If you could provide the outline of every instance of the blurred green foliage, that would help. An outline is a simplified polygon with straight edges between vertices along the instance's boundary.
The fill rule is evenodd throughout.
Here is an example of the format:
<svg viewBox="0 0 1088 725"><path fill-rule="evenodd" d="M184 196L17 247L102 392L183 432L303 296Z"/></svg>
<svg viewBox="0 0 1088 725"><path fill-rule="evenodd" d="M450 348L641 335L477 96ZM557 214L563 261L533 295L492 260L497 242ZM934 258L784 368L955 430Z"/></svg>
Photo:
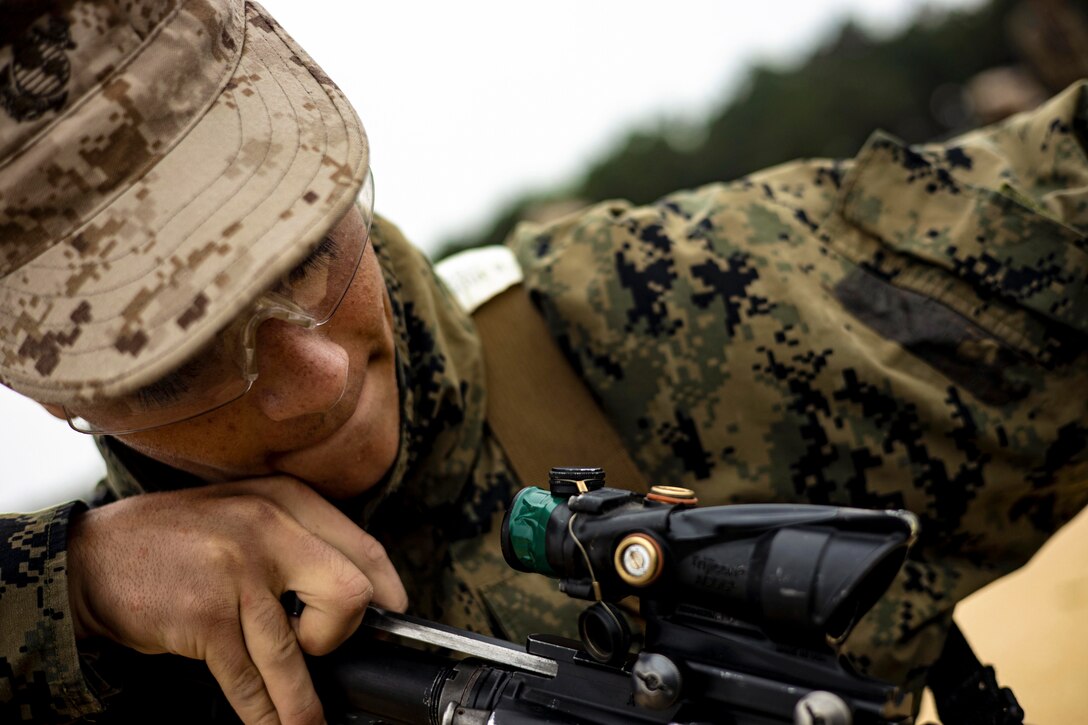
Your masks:
<svg viewBox="0 0 1088 725"><path fill-rule="evenodd" d="M1017 61L1010 45L1005 22L1017 0L995 0L975 10L950 12L923 11L908 28L888 38L875 38L853 23L845 23L831 39L795 68L752 67L741 91L710 114L705 123L679 120L660 121L655 128L632 131L620 144L590 165L584 176L564 189L531 193L509 204L480 233L452 240L442 245L436 259L475 246L501 243L529 209L554 200L577 199L589 203L611 198L624 198L636 203L646 203L674 190L734 178L788 160L803 157L842 157L854 155L873 129L882 128L911 142L933 139L965 129L975 123L963 103L959 86L981 71Z"/></svg>

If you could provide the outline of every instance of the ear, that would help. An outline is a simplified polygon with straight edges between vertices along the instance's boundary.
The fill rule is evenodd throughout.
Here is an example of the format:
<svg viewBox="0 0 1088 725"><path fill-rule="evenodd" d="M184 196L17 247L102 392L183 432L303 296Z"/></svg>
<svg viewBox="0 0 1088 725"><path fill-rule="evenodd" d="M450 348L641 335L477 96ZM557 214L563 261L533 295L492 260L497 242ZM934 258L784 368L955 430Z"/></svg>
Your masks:
<svg viewBox="0 0 1088 725"><path fill-rule="evenodd" d="M55 417L63 420L67 420L67 416L62 406L51 404L39 403L45 410Z"/></svg>

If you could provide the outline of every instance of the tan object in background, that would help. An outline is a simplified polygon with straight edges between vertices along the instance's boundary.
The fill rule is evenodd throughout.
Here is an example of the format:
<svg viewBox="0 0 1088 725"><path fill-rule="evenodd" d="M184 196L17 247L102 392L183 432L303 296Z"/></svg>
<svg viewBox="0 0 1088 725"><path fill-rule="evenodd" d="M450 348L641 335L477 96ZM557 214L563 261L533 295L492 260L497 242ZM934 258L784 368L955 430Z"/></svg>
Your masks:
<svg viewBox="0 0 1088 725"><path fill-rule="evenodd" d="M995 667L999 684L1012 688L1026 714L1025 721L1031 725L1072 725L1088 722L1088 511L1083 511L1040 550L1027 566L981 590L957 606L955 619L980 660ZM918 723L937 722L932 700L927 694Z"/></svg>

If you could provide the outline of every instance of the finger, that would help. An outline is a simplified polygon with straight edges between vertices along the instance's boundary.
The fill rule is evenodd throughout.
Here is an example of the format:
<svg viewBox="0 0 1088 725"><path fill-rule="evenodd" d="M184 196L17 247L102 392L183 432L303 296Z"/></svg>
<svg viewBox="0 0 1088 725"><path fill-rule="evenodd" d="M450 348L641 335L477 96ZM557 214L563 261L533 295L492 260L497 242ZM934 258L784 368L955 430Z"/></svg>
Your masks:
<svg viewBox="0 0 1088 725"><path fill-rule="evenodd" d="M293 629L278 599L266 592L255 597L252 603L244 596L241 609L241 626L246 648L263 681L268 694L283 725L320 725L323 721L323 711Z"/></svg>
<svg viewBox="0 0 1088 725"><path fill-rule="evenodd" d="M369 579L343 553L305 528L279 504L265 497L253 496L247 502L247 508L255 510L251 515L260 521L260 526L251 533L254 537L252 548L264 565L251 573L260 591L277 600L286 590L293 590L306 605L301 617L293 620L299 645L304 652L312 654L325 654L343 642L358 626L373 594L373 587Z"/></svg>
<svg viewBox="0 0 1088 725"><path fill-rule="evenodd" d="M302 526L344 554L370 581L373 587L373 603L388 609L401 612L407 609L408 601L407 594L401 580L381 543L357 525L330 503L311 489L294 479L278 478L276 479L246 481L231 485L233 490L267 497L277 503L292 515Z"/></svg>
<svg viewBox="0 0 1088 725"><path fill-rule="evenodd" d="M228 701L245 725L279 725L280 721L273 703L266 689L260 672L250 657L245 645L240 627L211 640L204 658L212 674L220 686Z"/></svg>
<svg viewBox="0 0 1088 725"><path fill-rule="evenodd" d="M332 546L298 525L301 536L278 536L272 552L280 573L282 589L293 589L305 606L299 618L292 620L299 647L306 653L317 655L325 654L336 648L356 630L373 595L373 587L369 579L345 556ZM297 539L289 544L289 539Z"/></svg>
<svg viewBox="0 0 1088 725"><path fill-rule="evenodd" d="M408 605L408 597L402 581L384 547L379 541L359 527L356 527L355 537L358 543L345 553L356 566L367 575L373 586L373 603L386 609L399 612L406 612Z"/></svg>

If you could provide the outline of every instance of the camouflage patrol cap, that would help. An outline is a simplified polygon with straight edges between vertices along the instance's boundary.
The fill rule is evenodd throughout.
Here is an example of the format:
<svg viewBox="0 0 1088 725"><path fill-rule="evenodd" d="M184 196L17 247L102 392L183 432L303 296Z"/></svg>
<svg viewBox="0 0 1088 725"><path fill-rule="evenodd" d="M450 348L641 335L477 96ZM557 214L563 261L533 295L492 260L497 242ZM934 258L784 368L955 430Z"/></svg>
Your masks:
<svg viewBox="0 0 1088 725"><path fill-rule="evenodd" d="M0 381L42 402L70 404L123 394L164 375L198 350L277 278L299 262L351 205L368 171L368 145L362 125L339 89L259 5L241 0L30 0L0 4Z"/></svg>

